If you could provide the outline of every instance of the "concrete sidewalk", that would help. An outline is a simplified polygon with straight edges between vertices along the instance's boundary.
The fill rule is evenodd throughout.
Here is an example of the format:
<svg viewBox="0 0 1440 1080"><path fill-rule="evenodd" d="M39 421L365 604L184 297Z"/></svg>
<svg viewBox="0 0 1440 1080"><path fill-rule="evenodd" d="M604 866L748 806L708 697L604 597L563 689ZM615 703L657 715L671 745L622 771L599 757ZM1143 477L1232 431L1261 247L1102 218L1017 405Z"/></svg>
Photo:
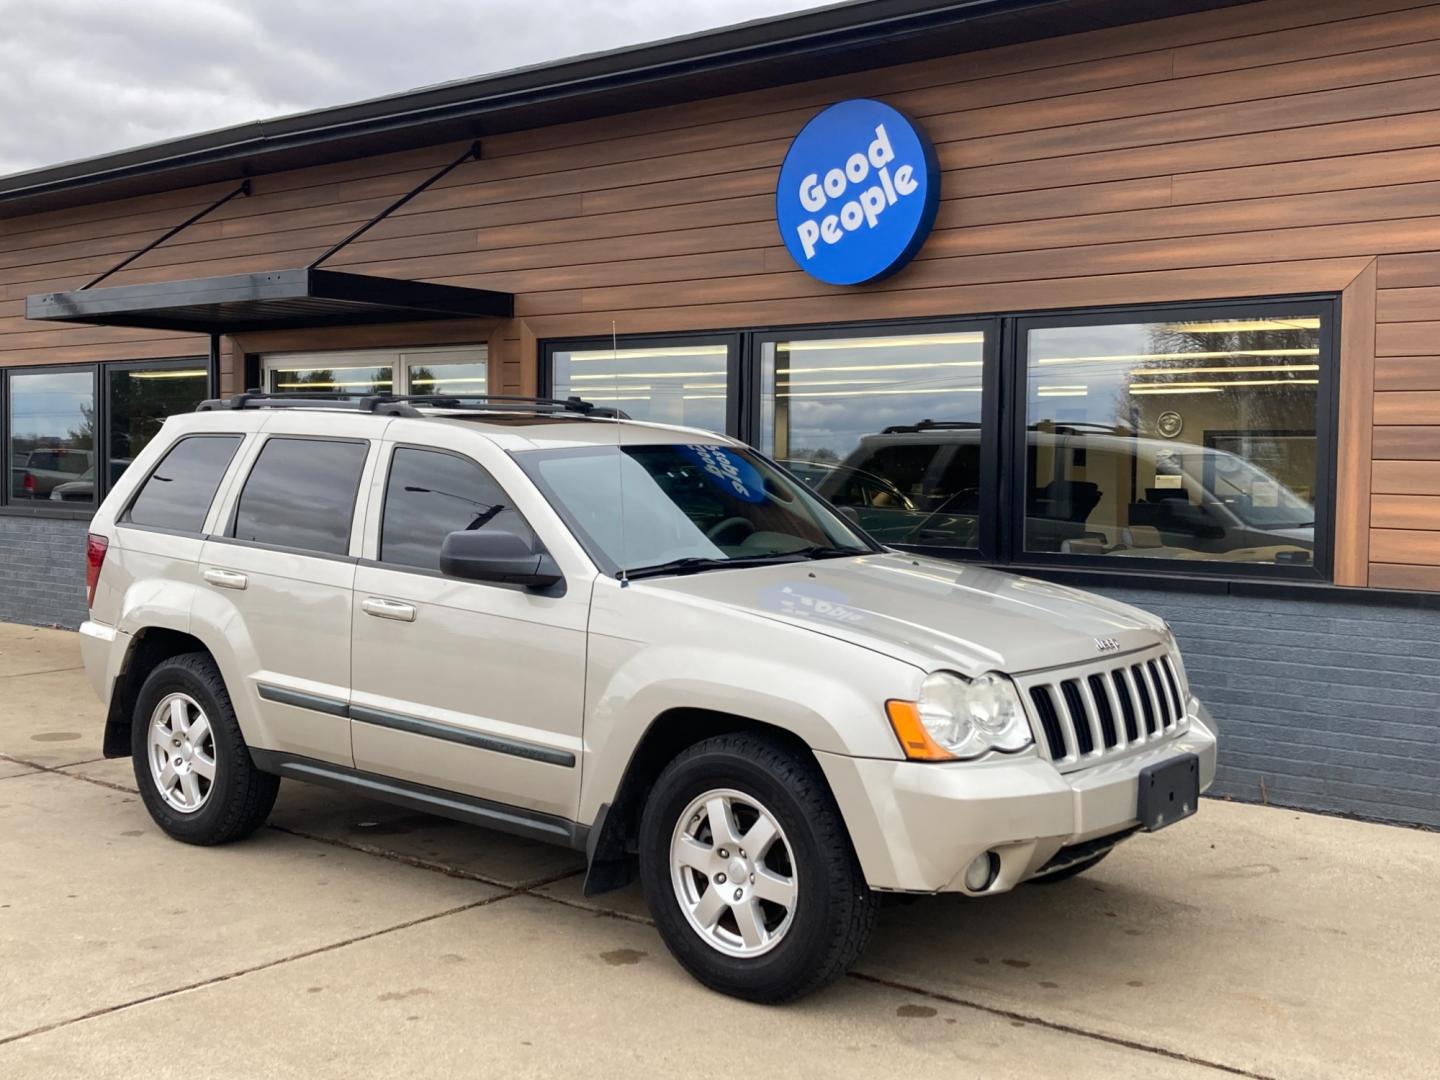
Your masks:
<svg viewBox="0 0 1440 1080"><path fill-rule="evenodd" d="M1440 1067L1440 835L1210 800L1187 825L1133 841L1085 878L985 901L941 897L888 905L858 971L834 988L793 1006L767 1010L714 995L691 981L668 957L635 891L584 901L574 854L287 781L269 826L241 845L203 850L170 842L148 822L127 761L99 761L100 716L70 633L0 625L0 1077L673 1076L751 1070L760 1076L1131 1077L1436 1077Z"/></svg>

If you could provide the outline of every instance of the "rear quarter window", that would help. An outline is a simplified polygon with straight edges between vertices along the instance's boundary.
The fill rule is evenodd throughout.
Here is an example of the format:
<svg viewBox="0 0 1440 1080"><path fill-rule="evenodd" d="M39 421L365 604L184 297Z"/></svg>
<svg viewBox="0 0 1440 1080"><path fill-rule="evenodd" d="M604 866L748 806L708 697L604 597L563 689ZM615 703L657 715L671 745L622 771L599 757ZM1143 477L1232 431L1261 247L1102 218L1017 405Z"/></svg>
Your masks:
<svg viewBox="0 0 1440 1080"><path fill-rule="evenodd" d="M241 435L187 436L174 445L143 483L125 519L129 524L185 532L200 533L219 485L242 440Z"/></svg>

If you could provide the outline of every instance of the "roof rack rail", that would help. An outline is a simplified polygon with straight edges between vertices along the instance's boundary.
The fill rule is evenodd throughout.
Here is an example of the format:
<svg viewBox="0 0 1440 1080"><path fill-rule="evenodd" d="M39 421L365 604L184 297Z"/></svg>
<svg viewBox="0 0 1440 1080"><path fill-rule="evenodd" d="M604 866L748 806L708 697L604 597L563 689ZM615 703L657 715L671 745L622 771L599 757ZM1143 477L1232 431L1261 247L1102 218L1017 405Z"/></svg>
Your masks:
<svg viewBox="0 0 1440 1080"><path fill-rule="evenodd" d="M925 419L918 422L910 424L893 425L885 428L880 434L916 433L933 430L975 430L981 427L980 422L970 421L937 421L929 419Z"/></svg>
<svg viewBox="0 0 1440 1080"><path fill-rule="evenodd" d="M563 412L597 418L630 419L622 410L594 405L577 397L563 399L501 394L439 394L397 395L386 393L358 393L343 391L303 391L267 392L257 388L247 390L229 397L204 400L196 408L196 412L253 408L307 408L326 407L355 409L380 415L416 417L424 416L415 406L514 412Z"/></svg>
<svg viewBox="0 0 1440 1080"><path fill-rule="evenodd" d="M355 409L374 413L378 402L389 398L389 395L363 395L342 391L304 391L268 392L258 389L249 389L226 398L206 399L196 406L196 412L256 408L322 408ZM419 411L411 408L407 415L420 416Z"/></svg>
<svg viewBox="0 0 1440 1080"><path fill-rule="evenodd" d="M563 399L533 396L479 393L453 394L387 395L384 401L442 408L475 408L497 411L516 411L527 412L542 411L567 412L589 417L602 418L629 419L628 415L618 409L599 406L575 396Z"/></svg>

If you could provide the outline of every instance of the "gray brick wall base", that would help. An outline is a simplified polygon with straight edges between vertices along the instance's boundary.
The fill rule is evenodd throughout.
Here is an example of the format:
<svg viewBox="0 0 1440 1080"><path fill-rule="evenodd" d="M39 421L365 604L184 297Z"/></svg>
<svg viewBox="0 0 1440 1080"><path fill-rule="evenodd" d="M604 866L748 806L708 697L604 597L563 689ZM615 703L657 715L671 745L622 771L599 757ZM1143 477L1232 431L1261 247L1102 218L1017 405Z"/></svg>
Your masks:
<svg viewBox="0 0 1440 1080"><path fill-rule="evenodd" d="M87 521L0 516L0 621L76 629L86 617L85 554L88 525Z"/></svg>
<svg viewBox="0 0 1440 1080"><path fill-rule="evenodd" d="M1216 716L1223 737L1214 795L1440 829L1440 610L1398 605L1205 595L1157 590L1106 588L1105 594L1157 613L1169 621L1179 641L1193 690Z"/></svg>
<svg viewBox="0 0 1440 1080"><path fill-rule="evenodd" d="M1158 613L1170 622L1180 641L1192 687L1218 718L1223 748L1213 795L1440 828L1440 610L1374 602L1369 604L1106 588L1106 594ZM87 523L78 521L0 517L0 621L76 628L85 617L84 560Z"/></svg>

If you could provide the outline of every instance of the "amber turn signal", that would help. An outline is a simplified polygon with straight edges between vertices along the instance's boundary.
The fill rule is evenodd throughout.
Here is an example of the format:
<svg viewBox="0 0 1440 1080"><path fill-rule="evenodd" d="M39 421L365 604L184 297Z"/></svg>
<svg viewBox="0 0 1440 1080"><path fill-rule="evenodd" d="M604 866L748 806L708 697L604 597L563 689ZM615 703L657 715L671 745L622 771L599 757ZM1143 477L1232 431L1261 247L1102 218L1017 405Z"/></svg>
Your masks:
<svg viewBox="0 0 1440 1080"><path fill-rule="evenodd" d="M918 703L910 701L892 699L886 702L886 711L891 725L907 757L912 760L927 761L945 761L954 759L954 755L942 748L930 735L921 718Z"/></svg>

